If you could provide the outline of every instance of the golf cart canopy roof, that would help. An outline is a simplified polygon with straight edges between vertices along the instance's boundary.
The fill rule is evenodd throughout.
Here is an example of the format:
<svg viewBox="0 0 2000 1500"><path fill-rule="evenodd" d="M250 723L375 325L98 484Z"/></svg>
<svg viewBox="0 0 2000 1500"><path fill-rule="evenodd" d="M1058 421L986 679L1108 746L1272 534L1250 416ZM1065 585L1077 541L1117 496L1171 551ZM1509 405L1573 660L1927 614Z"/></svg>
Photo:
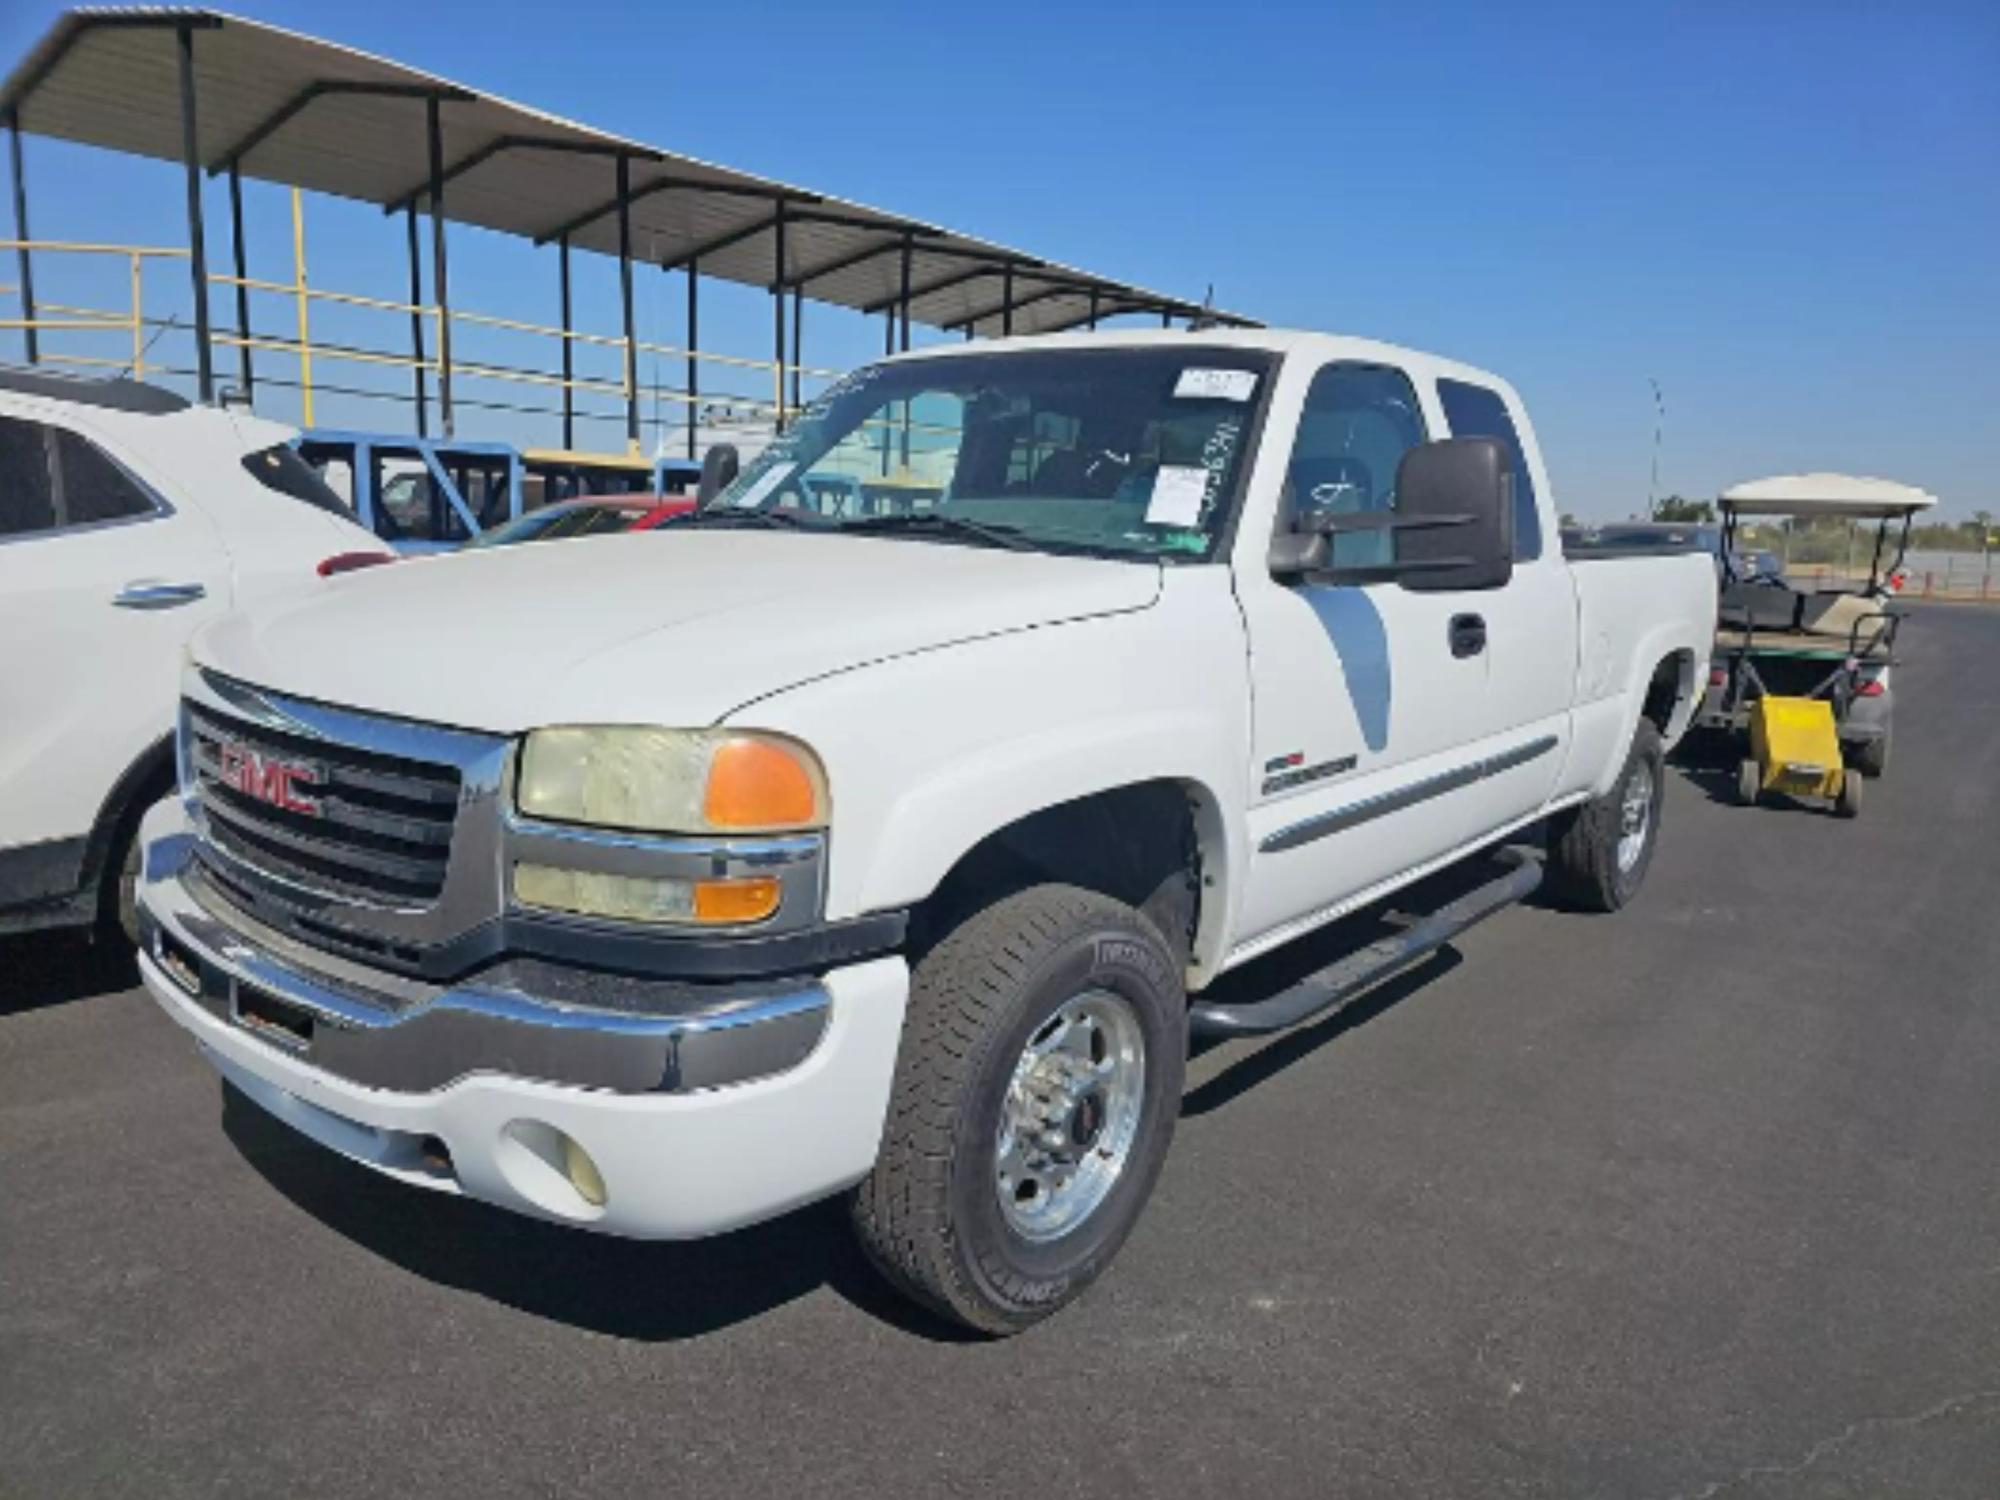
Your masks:
<svg viewBox="0 0 2000 1500"><path fill-rule="evenodd" d="M1772 477L1737 485L1720 494L1720 506L1739 515L1830 516L1855 520L1888 519L1906 516L1936 505L1936 497L1917 488L1885 480L1828 473L1815 473Z"/></svg>

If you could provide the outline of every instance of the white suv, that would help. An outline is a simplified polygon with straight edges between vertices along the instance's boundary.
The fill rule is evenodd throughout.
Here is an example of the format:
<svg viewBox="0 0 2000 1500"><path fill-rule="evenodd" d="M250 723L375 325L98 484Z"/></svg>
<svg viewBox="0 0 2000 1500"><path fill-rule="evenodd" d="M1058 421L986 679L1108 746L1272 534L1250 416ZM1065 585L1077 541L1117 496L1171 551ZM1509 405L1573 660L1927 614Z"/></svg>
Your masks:
<svg viewBox="0 0 2000 1500"><path fill-rule="evenodd" d="M172 735L183 647L197 627L231 608L305 587L382 547L290 447L293 430L244 414L197 406L172 393L127 380L95 381L0 369L0 932L129 919L137 818L173 781Z"/></svg>

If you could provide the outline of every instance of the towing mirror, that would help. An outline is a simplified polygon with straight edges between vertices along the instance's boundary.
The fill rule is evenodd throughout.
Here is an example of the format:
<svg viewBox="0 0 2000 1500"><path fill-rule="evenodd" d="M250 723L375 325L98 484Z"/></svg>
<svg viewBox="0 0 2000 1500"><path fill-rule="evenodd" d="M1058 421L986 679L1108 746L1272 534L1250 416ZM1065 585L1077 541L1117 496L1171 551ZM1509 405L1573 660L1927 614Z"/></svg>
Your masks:
<svg viewBox="0 0 2000 1500"><path fill-rule="evenodd" d="M1511 578L1513 547L1512 473L1508 453L1501 441L1486 436L1437 440L1406 451L1398 468L1395 510L1351 513L1317 512L1301 516L1295 528L1274 536L1268 564L1274 577L1336 585L1394 581L1416 593L1502 588ZM1332 564L1332 537L1386 533L1392 540L1395 560L1379 564L1338 566Z"/></svg>
<svg viewBox="0 0 2000 1500"><path fill-rule="evenodd" d="M735 445L727 443L714 443L708 449L703 460L697 494L697 504L704 506L733 482L740 471L740 457Z"/></svg>

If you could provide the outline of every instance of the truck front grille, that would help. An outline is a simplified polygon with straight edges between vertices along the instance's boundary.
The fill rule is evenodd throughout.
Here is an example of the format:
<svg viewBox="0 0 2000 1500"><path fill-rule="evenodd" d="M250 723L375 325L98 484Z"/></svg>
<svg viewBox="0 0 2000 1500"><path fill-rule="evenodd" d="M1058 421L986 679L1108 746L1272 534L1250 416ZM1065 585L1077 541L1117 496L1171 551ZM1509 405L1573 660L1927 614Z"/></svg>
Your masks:
<svg viewBox="0 0 2000 1500"><path fill-rule="evenodd" d="M401 907L434 901L443 888L460 794L461 772L455 766L395 757L324 739L287 733L190 701L184 704L188 758L207 841L228 858L288 884L344 900Z"/></svg>

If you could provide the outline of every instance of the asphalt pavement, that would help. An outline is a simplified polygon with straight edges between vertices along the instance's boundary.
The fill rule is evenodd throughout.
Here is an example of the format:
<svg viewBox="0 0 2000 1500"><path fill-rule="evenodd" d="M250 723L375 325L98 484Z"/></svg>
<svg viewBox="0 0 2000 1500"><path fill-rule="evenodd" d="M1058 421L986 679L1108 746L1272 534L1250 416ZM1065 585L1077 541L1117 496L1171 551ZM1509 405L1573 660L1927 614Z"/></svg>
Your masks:
<svg viewBox="0 0 2000 1500"><path fill-rule="evenodd" d="M832 1204L705 1244L617 1244L391 1184L302 1142L223 1090L180 1033L111 962L70 940L0 942L0 1497L676 1495L1598 1495L1640 1500L2000 1496L2000 609L1922 608L1905 633L1895 760L1855 824L1804 809L1730 806L1728 772L1673 771L1661 849L1637 906L1608 919L1527 907L1504 913L1353 1012L1263 1045L1231 1044L1195 1060L1176 1146L1150 1210L1108 1278L1057 1319L1011 1342L973 1342L909 1312L878 1287ZM1238 982L1276 984L1280 963Z"/></svg>

